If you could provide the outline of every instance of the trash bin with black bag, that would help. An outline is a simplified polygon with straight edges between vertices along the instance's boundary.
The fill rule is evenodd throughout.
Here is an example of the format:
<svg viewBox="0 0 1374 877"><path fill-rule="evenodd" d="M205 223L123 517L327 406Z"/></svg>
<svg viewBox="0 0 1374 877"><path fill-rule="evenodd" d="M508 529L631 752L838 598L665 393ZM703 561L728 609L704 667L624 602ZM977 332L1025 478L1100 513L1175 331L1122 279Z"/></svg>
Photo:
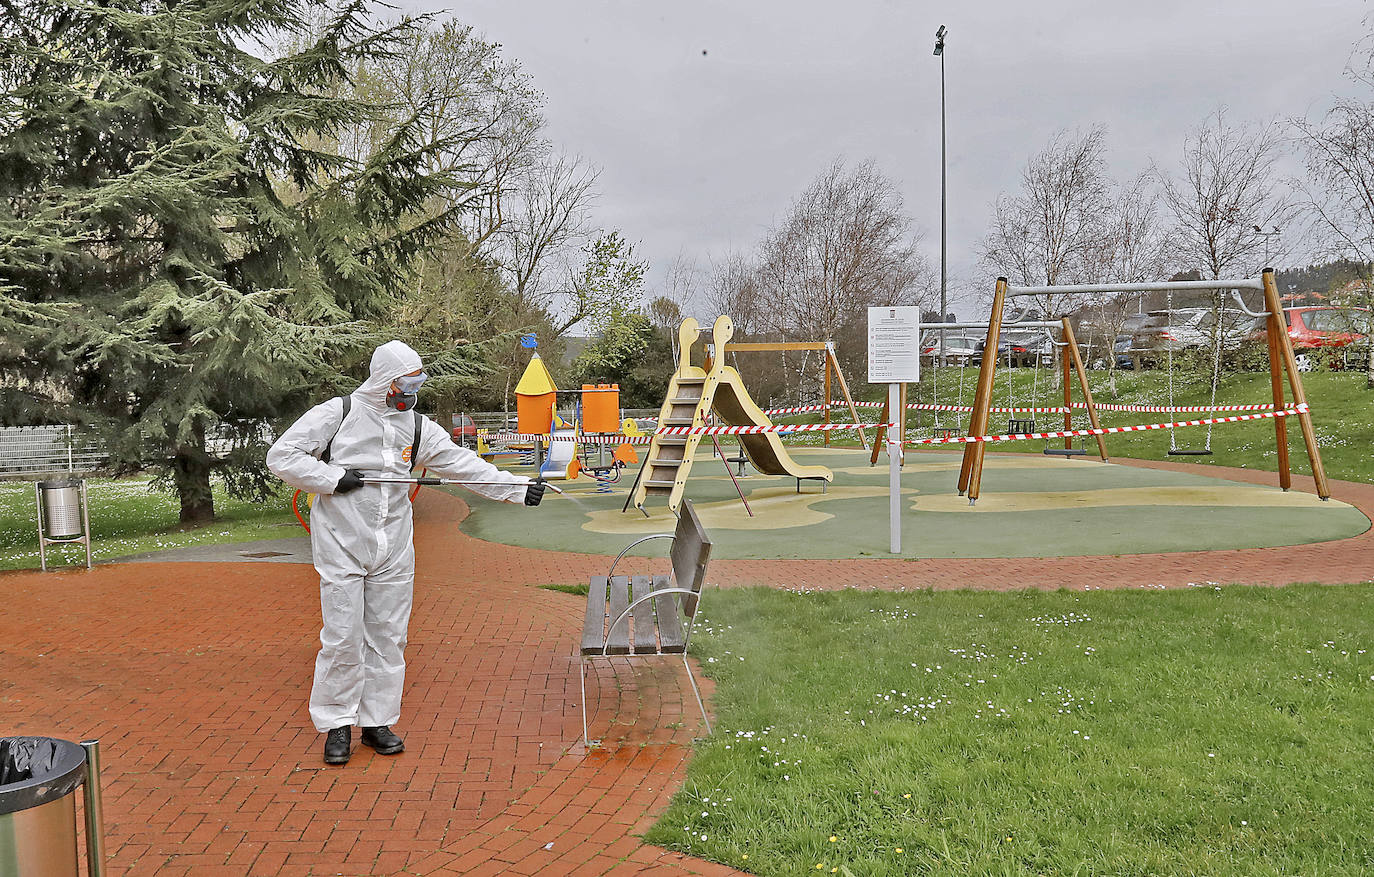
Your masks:
<svg viewBox="0 0 1374 877"><path fill-rule="evenodd" d="M19 736L0 738L0 877L76 877L79 873L75 793L83 785L88 876L103 876L103 837L100 790L98 741L84 741L79 745L63 740L45 737Z"/></svg>

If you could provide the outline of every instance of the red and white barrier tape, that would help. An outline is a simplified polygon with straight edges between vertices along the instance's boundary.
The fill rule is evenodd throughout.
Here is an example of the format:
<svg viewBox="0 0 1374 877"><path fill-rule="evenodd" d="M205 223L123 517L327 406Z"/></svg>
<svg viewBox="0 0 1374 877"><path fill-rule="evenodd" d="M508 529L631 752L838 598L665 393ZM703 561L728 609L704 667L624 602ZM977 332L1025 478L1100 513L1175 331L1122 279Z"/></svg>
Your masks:
<svg viewBox="0 0 1374 877"><path fill-rule="evenodd" d="M888 428L896 427L894 423L822 423L820 424L725 426L701 427L674 426L660 427L655 433L659 435L744 435L774 433L790 434L796 432L845 430Z"/></svg>
<svg viewBox="0 0 1374 877"><path fill-rule="evenodd" d="M1196 413L1222 411L1267 411L1273 409L1273 403L1265 403L1230 405L1176 406L1122 405L1095 403L1095 408L1104 411L1111 411L1141 413ZM1075 401L1072 406L1076 409L1084 409L1088 406L1083 402Z"/></svg>
<svg viewBox="0 0 1374 877"><path fill-rule="evenodd" d="M513 442L531 442L538 440L545 442L572 442L586 444L649 444L653 436L649 435L630 436L623 434L558 435L511 433L483 434L484 439L491 441Z"/></svg>
<svg viewBox="0 0 1374 877"><path fill-rule="evenodd" d="M1310 408L1305 404L1282 409L1232 416L1153 424L1030 433L987 436L964 436L910 440L904 444L917 445L1012 441L1016 440L1079 437L1129 432L1178 428L1290 416L1307 412Z"/></svg>

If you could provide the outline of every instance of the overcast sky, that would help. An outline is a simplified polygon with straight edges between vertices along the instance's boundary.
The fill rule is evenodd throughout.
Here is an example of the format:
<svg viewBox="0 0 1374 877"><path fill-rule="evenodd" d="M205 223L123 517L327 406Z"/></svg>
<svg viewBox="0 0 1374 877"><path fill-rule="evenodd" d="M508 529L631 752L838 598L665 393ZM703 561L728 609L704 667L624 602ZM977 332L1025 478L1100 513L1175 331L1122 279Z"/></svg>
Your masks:
<svg viewBox="0 0 1374 877"><path fill-rule="evenodd" d="M651 262L653 285L680 253L705 268L732 250L750 250L806 185L838 155L851 163L870 158L898 184L933 264L938 266L940 219L940 60L932 55L935 28L947 25L948 247L951 288L992 285L976 273L976 251L998 193L1016 191L1023 164L1058 130L1105 125L1112 170L1122 180L1156 162L1173 167L1188 133L1221 104L1234 122L1319 114L1334 94L1353 92L1342 73L1371 6L1360 0L1154 0L1148 3L987 0L946 4L889 0L679 0L673 4L643 0L408 0L403 9L445 9L503 46L506 57L518 61L546 95L550 137L564 150L581 154L601 169L595 224L621 230Z"/></svg>

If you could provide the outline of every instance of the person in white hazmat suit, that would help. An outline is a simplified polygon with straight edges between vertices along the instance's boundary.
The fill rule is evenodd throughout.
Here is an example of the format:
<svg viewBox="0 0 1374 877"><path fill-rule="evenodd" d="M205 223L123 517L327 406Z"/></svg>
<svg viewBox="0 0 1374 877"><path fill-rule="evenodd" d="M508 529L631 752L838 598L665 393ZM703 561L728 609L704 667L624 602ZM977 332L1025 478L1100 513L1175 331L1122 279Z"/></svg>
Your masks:
<svg viewBox="0 0 1374 877"><path fill-rule="evenodd" d="M393 340L377 348L371 359L369 377L345 400L334 398L314 407L288 428L272 446L265 461L271 471L290 486L319 495L311 510L311 548L320 580L323 623L309 708L312 723L325 735L324 762L346 764L351 753L353 724L362 726L361 742L386 755L403 752L404 741L389 728L399 720L405 666L404 657L413 591L412 509L407 484L363 484L363 478L410 478L414 467L425 467L432 476L495 483L471 485L469 489L493 499L539 505L545 484L499 470L471 451L454 444L444 428L412 411L424 378L420 355L406 344Z"/></svg>

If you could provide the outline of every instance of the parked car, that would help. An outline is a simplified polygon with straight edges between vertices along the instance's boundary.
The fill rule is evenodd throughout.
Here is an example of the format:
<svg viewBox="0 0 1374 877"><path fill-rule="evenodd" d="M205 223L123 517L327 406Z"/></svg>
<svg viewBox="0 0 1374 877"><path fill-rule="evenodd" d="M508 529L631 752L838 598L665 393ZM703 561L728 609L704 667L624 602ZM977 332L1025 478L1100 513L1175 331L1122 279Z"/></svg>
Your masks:
<svg viewBox="0 0 1374 877"><path fill-rule="evenodd" d="M478 445L477 436L477 428L471 416L466 414L454 414L453 419L453 425L451 436L454 443L476 451Z"/></svg>
<svg viewBox="0 0 1374 877"><path fill-rule="evenodd" d="M1144 365L1155 366L1167 359L1168 355L1196 349L1210 349L1215 342L1214 331L1219 310L1209 307L1151 311L1132 335L1132 342L1124 353ZM1236 309L1225 309L1222 313L1223 328L1221 341L1224 349L1233 349L1251 340L1257 320Z"/></svg>
<svg viewBox="0 0 1374 877"><path fill-rule="evenodd" d="M960 334L953 330L947 330L945 336L945 352L943 364L965 366L977 357L982 339L977 336ZM923 340L921 353L923 362L934 363L939 356L940 337L938 331L930 331Z"/></svg>
<svg viewBox="0 0 1374 877"><path fill-rule="evenodd" d="M1363 344L1370 330L1371 314L1367 309L1324 306L1288 308L1284 310L1285 321L1300 371L1309 371L1316 366L1318 352L1350 348L1342 351L1350 355L1339 358L1340 365L1362 363L1369 352ZM1254 333L1262 338L1260 331Z"/></svg>
<svg viewBox="0 0 1374 877"><path fill-rule="evenodd" d="M1019 366L1034 366L1038 360L1043 364L1052 362L1054 347L1050 338L1042 332L1004 332L999 336L998 347L998 365ZM981 362L986 339L980 339L977 344L976 361Z"/></svg>
<svg viewBox="0 0 1374 877"><path fill-rule="evenodd" d="M1135 370L1135 360L1130 355L1134 336L1130 334L1116 335L1113 346L1116 368L1124 370Z"/></svg>

